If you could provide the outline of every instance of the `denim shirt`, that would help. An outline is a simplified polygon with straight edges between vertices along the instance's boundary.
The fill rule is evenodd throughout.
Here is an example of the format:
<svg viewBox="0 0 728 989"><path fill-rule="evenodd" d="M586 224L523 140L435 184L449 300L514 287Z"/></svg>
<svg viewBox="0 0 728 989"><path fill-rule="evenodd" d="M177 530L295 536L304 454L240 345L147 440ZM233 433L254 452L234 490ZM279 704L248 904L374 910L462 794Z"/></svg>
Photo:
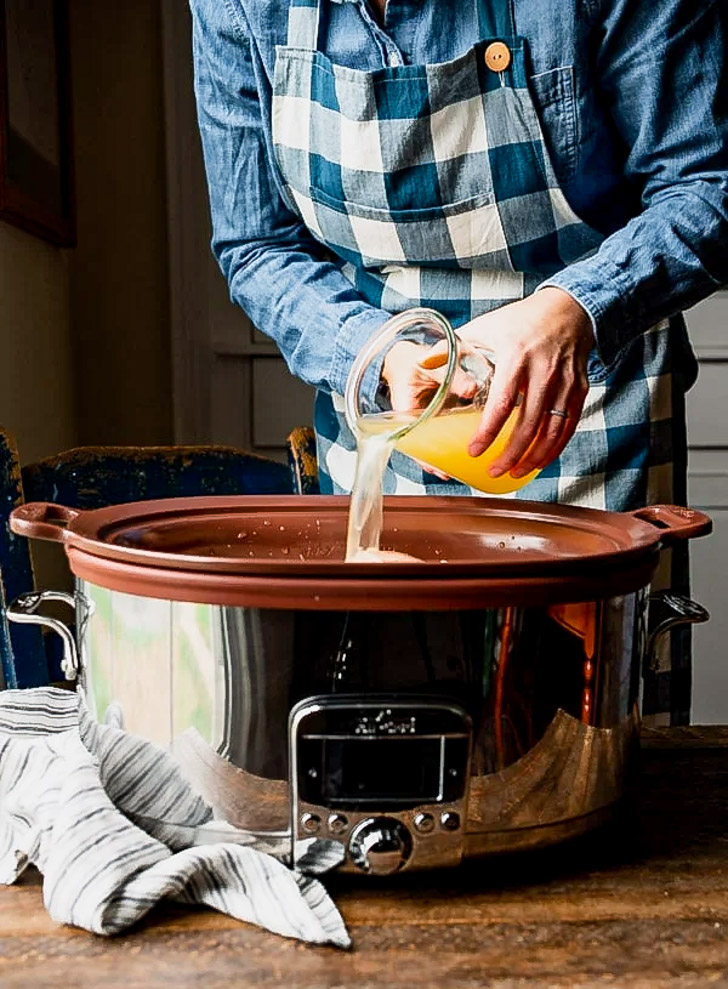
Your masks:
<svg viewBox="0 0 728 989"><path fill-rule="evenodd" d="M605 237L597 252L566 267L547 281L569 292L591 316L600 358L609 365L632 339L663 318L677 314L728 282L728 80L725 75L728 20L727 0L512 0L516 32L527 40L531 92L562 189L576 214ZM196 95L213 223L213 251L227 279L231 295L258 328L275 340L293 373L317 387L342 393L355 353L390 314L367 305L340 271L340 262L310 234L284 202L271 139L271 84L277 46L287 43L287 0L192 0ZM388 65L393 51L410 63L436 63L458 57L479 38L478 0L388 0L383 27L374 20L364 0L322 0L321 49L337 64L372 71Z"/></svg>

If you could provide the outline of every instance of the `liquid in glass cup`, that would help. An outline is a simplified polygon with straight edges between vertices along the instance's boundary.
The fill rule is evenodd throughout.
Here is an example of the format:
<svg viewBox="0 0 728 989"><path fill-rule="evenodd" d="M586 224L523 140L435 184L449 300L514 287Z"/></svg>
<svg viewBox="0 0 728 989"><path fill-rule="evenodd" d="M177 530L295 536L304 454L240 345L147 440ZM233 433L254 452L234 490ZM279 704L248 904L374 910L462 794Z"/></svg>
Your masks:
<svg viewBox="0 0 728 989"><path fill-rule="evenodd" d="M393 448L478 490L491 494L507 494L522 488L538 475L538 469L518 479L507 474L492 478L488 472L490 466L504 450L517 423L519 410L514 409L494 441L482 454L473 458L467 451L468 445L478 426L494 370L491 353L462 345L447 320L434 310L419 308L409 310L388 320L358 356L348 379L345 398L347 420L357 438L371 436L389 437ZM424 360L429 350L441 354L440 362L444 372L439 387L435 387L422 407L406 411L392 410L387 388L381 387L381 367L390 348L400 341L409 341L422 345ZM465 402L456 396L451 387L457 368L474 378L475 396Z"/></svg>

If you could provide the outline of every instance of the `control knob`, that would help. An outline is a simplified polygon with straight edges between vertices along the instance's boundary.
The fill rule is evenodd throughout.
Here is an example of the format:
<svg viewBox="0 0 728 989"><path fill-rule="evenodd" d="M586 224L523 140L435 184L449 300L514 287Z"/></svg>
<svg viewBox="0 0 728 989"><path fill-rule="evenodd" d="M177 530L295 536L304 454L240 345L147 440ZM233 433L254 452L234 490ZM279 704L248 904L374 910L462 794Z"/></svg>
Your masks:
<svg viewBox="0 0 728 989"><path fill-rule="evenodd" d="M389 875L398 871L408 860L412 851L412 839L409 831L400 821L389 817L367 818L360 822L352 832L348 847L350 857L352 862L363 871L375 875Z"/></svg>

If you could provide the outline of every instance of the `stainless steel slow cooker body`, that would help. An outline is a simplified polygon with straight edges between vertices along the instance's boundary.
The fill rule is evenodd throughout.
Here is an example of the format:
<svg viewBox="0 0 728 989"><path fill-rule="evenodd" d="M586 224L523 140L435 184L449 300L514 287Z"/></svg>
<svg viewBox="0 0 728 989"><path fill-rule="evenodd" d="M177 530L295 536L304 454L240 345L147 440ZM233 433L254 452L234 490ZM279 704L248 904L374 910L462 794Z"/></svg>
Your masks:
<svg viewBox="0 0 728 989"><path fill-rule="evenodd" d="M597 602L473 611L409 612L331 612L252 609L168 601L126 594L79 581L77 592L79 685L95 718L170 748L192 786L231 824L244 830L330 838L347 845L347 868L377 872L457 863L464 856L543 844L578 833L600 822L623 793L631 745L635 738L641 664L648 651L646 590ZM370 852L361 852L362 830Z"/></svg>
<svg viewBox="0 0 728 989"><path fill-rule="evenodd" d="M661 632L681 621L704 621L707 613L691 602L664 594L649 601L649 586L661 545L708 531L710 519L688 509L650 508L646 517L468 499L389 499L389 538L405 552L428 549L425 563L357 566L336 562L347 516L345 499L240 499L151 503L82 513L47 505L24 506L13 514L14 531L64 542L76 580L75 633L41 614L42 595L27 596L8 610L10 620L48 623L64 636L65 666L95 717L171 750L191 786L232 826L290 842L292 857L299 838L321 837L342 844L345 871L379 874L457 864L465 857L548 844L603 822L623 794L637 735L642 664L654 662ZM432 535L433 509L442 523Z"/></svg>

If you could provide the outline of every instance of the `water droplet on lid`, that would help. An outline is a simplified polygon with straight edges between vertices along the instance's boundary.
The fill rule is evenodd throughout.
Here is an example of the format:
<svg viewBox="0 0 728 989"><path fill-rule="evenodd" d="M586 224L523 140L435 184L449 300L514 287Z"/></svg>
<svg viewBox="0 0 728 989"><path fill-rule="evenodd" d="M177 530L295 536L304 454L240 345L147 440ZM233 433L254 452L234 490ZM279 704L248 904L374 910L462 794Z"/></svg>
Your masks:
<svg viewBox="0 0 728 989"><path fill-rule="evenodd" d="M285 527L284 525L280 525L279 527L279 531L285 531Z"/></svg>
<svg viewBox="0 0 728 989"><path fill-rule="evenodd" d="M248 533L246 531L242 531L238 533L238 538L241 540L245 539L248 537Z"/></svg>
<svg viewBox="0 0 728 989"><path fill-rule="evenodd" d="M289 549L288 547L282 547L282 554L285 556L289 555L290 550Z"/></svg>
<svg viewBox="0 0 728 989"><path fill-rule="evenodd" d="M314 600L315 602L319 602L320 600L320 596L318 595L314 595Z"/></svg>
<svg viewBox="0 0 728 989"><path fill-rule="evenodd" d="M271 522L267 519L263 521L263 525L266 526L270 526Z"/></svg>
<svg viewBox="0 0 728 989"><path fill-rule="evenodd" d="M500 549L504 549L506 544L504 543L506 542L502 541L498 543L498 548Z"/></svg>

